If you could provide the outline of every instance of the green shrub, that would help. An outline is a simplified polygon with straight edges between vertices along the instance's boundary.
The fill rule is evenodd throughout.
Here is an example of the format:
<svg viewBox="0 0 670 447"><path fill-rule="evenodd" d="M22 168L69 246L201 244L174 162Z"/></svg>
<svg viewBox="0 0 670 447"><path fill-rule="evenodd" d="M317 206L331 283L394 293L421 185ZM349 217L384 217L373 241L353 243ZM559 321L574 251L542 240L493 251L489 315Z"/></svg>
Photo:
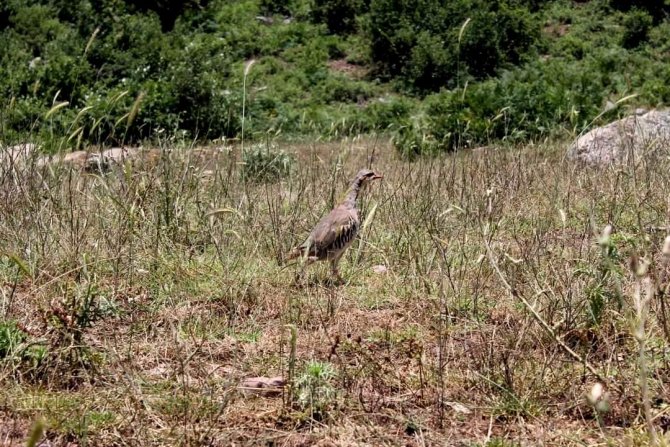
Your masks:
<svg viewBox="0 0 670 447"><path fill-rule="evenodd" d="M405 125L412 111L417 105L404 98L400 97L384 97L371 102L364 111L369 121L371 129L384 131L390 129L399 127Z"/></svg>
<svg viewBox="0 0 670 447"><path fill-rule="evenodd" d="M371 89L368 83L352 81L344 77L329 77L316 87L315 92L320 100L327 104L335 102L361 102L367 100L371 95Z"/></svg>
<svg viewBox="0 0 670 447"><path fill-rule="evenodd" d="M512 64L519 64L533 49L539 41L539 22L527 10L510 1L498 0L490 2L481 0L462 0L454 2L442 2L435 0L416 2L404 0L371 0L367 31L371 44L371 55L383 75L390 77L400 76L410 87L419 91L426 91L455 86L461 71L477 79L481 79L497 73L499 69ZM467 19L471 19L469 25L464 28Z"/></svg>
<svg viewBox="0 0 670 447"><path fill-rule="evenodd" d="M242 166L241 173L243 181L268 182L276 181L289 175L294 161L292 157L283 151L278 150L275 146L268 144L256 144L242 152Z"/></svg>
<svg viewBox="0 0 670 447"><path fill-rule="evenodd" d="M435 140L432 134L426 130L426 126L421 124L416 121L411 121L399 127L394 133L392 138L392 142L396 150L406 159L412 160L421 155L429 155L438 153L441 148Z"/></svg>
<svg viewBox="0 0 670 447"><path fill-rule="evenodd" d="M357 25L356 18L367 11L369 0L314 0L312 13L313 19L316 23L325 23L329 32L335 34L346 34L356 31Z"/></svg>
<svg viewBox="0 0 670 447"><path fill-rule="evenodd" d="M625 48L635 48L648 41L649 33L652 26L653 20L652 16L648 13L639 9L634 9L624 17L623 25L625 30L622 39L622 46Z"/></svg>
<svg viewBox="0 0 670 447"><path fill-rule="evenodd" d="M615 4L625 12L612 11L614 0L582 3L578 8L569 2L526 0L458 0L454 2L393 0L290 0L190 1L180 5L140 4L134 1L70 2L39 0L27 2L11 0L0 5L0 65L0 136L5 143L40 137L46 150L69 150L91 143L108 145L127 144L174 135L203 140L241 136L242 73L248 59L257 61L247 79L245 137L249 140L275 131L287 136L308 135L335 138L361 132L397 130L396 142L410 153L475 145L502 139L533 138L566 129L580 129L599 112L604 100L638 92L640 102L653 106L669 100L667 52L670 47L668 22L661 20L668 7L653 8L634 1L637 9ZM339 58L365 66L355 77L339 72L330 62ZM285 24L279 16L269 25L255 20L258 14L290 14L293 20ZM69 104L46 119L46 111L62 100ZM551 31L555 25L571 23L566 35ZM529 59L541 51L547 62ZM540 37L540 24L546 24L547 38Z"/></svg>
<svg viewBox="0 0 670 447"><path fill-rule="evenodd" d="M663 0L650 1L642 0L610 0L610 4L615 8L624 11L628 11L636 9L643 10L651 16L654 20L656 22L668 17L670 13L670 2Z"/></svg>
<svg viewBox="0 0 670 447"><path fill-rule="evenodd" d="M260 9L263 14L270 15L276 14L289 15L291 14L291 0L260 0L259 3Z"/></svg>
<svg viewBox="0 0 670 447"><path fill-rule="evenodd" d="M465 90L459 89L428 96L424 102L425 116L421 125L406 126L395 138L398 150L403 153L430 152L476 146L502 140L520 141L552 134L561 129L580 130L599 114L608 94L619 86L612 79L608 79L595 66L609 63L606 57L575 63L560 60L538 61L505 73L499 78L468 85Z"/></svg>

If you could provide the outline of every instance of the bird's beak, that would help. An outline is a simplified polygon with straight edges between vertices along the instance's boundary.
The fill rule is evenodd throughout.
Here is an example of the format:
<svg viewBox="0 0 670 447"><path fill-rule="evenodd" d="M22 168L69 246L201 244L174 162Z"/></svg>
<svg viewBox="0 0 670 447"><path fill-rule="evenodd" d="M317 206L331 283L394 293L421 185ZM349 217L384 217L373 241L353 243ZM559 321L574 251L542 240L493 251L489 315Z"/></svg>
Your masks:
<svg viewBox="0 0 670 447"><path fill-rule="evenodd" d="M372 178L372 180L381 179L383 179L383 174L374 174Z"/></svg>

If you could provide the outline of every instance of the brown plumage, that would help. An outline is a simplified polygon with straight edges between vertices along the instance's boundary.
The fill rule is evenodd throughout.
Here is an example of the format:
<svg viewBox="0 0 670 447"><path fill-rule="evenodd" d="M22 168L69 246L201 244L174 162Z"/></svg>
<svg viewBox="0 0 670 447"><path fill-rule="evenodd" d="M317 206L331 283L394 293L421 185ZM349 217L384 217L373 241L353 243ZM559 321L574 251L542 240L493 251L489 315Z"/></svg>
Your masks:
<svg viewBox="0 0 670 447"><path fill-rule="evenodd" d="M373 180L383 178L383 176L368 169L364 169L358 172L349 189L344 200L319 221L303 244L293 249L287 259L304 257L307 263L326 260L330 261L333 274L339 279L338 264L341 257L354 240L360 227L360 220L357 205L358 194L364 186Z"/></svg>

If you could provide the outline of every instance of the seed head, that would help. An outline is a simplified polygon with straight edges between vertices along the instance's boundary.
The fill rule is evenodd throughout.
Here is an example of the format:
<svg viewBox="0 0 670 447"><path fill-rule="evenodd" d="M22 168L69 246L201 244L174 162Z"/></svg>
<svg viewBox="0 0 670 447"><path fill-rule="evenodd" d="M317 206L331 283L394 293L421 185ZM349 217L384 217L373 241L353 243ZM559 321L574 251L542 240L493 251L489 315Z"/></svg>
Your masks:
<svg viewBox="0 0 670 447"><path fill-rule="evenodd" d="M666 257L670 257L670 235L665 238L665 239L662 250L662 254Z"/></svg>
<svg viewBox="0 0 670 447"><path fill-rule="evenodd" d="M587 396L587 399L591 405L595 405L601 398L603 395L604 388L602 384L598 382L596 382L591 389Z"/></svg>
<svg viewBox="0 0 670 447"><path fill-rule="evenodd" d="M637 278L644 278L647 274L649 265L649 261L642 257L636 255L632 255L630 259L629 265L631 270Z"/></svg>
<svg viewBox="0 0 670 447"><path fill-rule="evenodd" d="M613 229L611 225L607 225L603 230L598 241L599 245L604 246L605 246L609 245L610 239L611 234Z"/></svg>

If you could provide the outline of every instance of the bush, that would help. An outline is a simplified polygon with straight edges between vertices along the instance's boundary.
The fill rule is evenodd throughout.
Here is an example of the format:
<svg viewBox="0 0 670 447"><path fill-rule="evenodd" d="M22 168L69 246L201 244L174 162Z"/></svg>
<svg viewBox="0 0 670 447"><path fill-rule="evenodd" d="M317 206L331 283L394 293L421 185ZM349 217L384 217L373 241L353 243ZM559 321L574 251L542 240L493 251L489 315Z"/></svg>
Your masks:
<svg viewBox="0 0 670 447"><path fill-rule="evenodd" d="M0 59L0 138L5 142L40 137L46 150L72 149L90 143L109 145L136 143L146 139L176 135L203 140L241 135L242 75L247 60L257 61L247 79L245 135L248 140L271 131L290 136L315 134L327 138L392 128L400 132L395 141L413 153L481 144L492 140L532 138L566 128L575 129L594 117L608 95L640 93L640 101L654 106L668 101L668 22L661 20L669 7L652 8L636 0L636 9L618 5L625 13L613 12L614 0L573 5L569 2L529 0L419 0L241 0L237 2L192 0L176 6L127 0L21 1L11 0L0 7ZM337 71L332 59L343 59L365 66L353 76ZM284 23L279 16L270 25L255 20L258 14L291 14L294 20ZM55 103L67 101L68 105L46 119L45 114ZM539 51L549 62L528 60ZM547 38L541 40L539 24L546 24ZM398 95L398 90L414 93L415 97ZM557 32L556 24L573 24ZM636 51L624 51L620 43Z"/></svg>
<svg viewBox="0 0 670 447"><path fill-rule="evenodd" d="M243 181L268 182L274 182L289 175L294 161L292 157L283 151L278 150L269 144L257 144L243 151L242 156L242 166L241 173Z"/></svg>
<svg viewBox="0 0 670 447"><path fill-rule="evenodd" d="M617 83L608 88L605 84L613 81L604 78L601 70L594 67L599 64L606 63L606 60L594 59L580 63L568 62L556 59L545 62L538 61L519 69L507 72L498 79L472 84L467 89L447 91L427 97L425 101L425 114L421 125L406 126L395 136L396 148L404 154L428 153L480 145L502 140L519 141L549 135L563 129L580 130L599 114L607 96Z"/></svg>
<svg viewBox="0 0 670 447"><path fill-rule="evenodd" d="M421 155L432 155L438 153L441 148L430 133L426 131L426 126L419 122L420 120L416 120L407 122L396 130L392 138L392 142L395 148L404 158L412 160Z"/></svg>
<svg viewBox="0 0 670 447"><path fill-rule="evenodd" d="M362 82L352 81L344 77L330 77L316 87L316 93L321 101L327 104L335 102L361 102L367 100L371 94L369 84Z"/></svg>
<svg viewBox="0 0 670 447"><path fill-rule="evenodd" d="M368 118L370 123L370 128L383 131L388 129L400 127L406 124L412 111L417 105L408 100L400 97L395 98L393 97L389 98L387 97L376 100L368 105L364 112Z"/></svg>
<svg viewBox="0 0 670 447"><path fill-rule="evenodd" d="M520 63L533 49L539 41L539 21L524 8L517 6L516 2L498 0L490 2L481 0L462 0L454 2L442 2L435 0L426 0L418 3L405 0L371 0L367 31L371 44L371 56L385 77L400 77L413 89L424 92L455 86L461 71L478 80L495 74L503 67ZM468 26L463 27L467 19L471 19Z"/></svg>
<svg viewBox="0 0 670 447"><path fill-rule="evenodd" d="M649 33L652 26L653 18L649 13L639 9L634 9L624 17L623 25L625 30L622 39L622 47L630 49L635 48L648 41Z"/></svg>
<svg viewBox="0 0 670 447"><path fill-rule="evenodd" d="M274 14L291 15L291 0L260 0L260 10L263 14L270 15Z"/></svg>
<svg viewBox="0 0 670 447"><path fill-rule="evenodd" d="M667 18L670 13L670 2L663 0L650 1L642 0L610 0L610 4L615 8L622 11L641 10L650 15L656 23L665 18Z"/></svg>
<svg viewBox="0 0 670 447"><path fill-rule="evenodd" d="M313 19L316 23L324 23L330 33L337 34L345 34L355 32L357 27L356 18L368 10L368 0L314 0L312 13Z"/></svg>

